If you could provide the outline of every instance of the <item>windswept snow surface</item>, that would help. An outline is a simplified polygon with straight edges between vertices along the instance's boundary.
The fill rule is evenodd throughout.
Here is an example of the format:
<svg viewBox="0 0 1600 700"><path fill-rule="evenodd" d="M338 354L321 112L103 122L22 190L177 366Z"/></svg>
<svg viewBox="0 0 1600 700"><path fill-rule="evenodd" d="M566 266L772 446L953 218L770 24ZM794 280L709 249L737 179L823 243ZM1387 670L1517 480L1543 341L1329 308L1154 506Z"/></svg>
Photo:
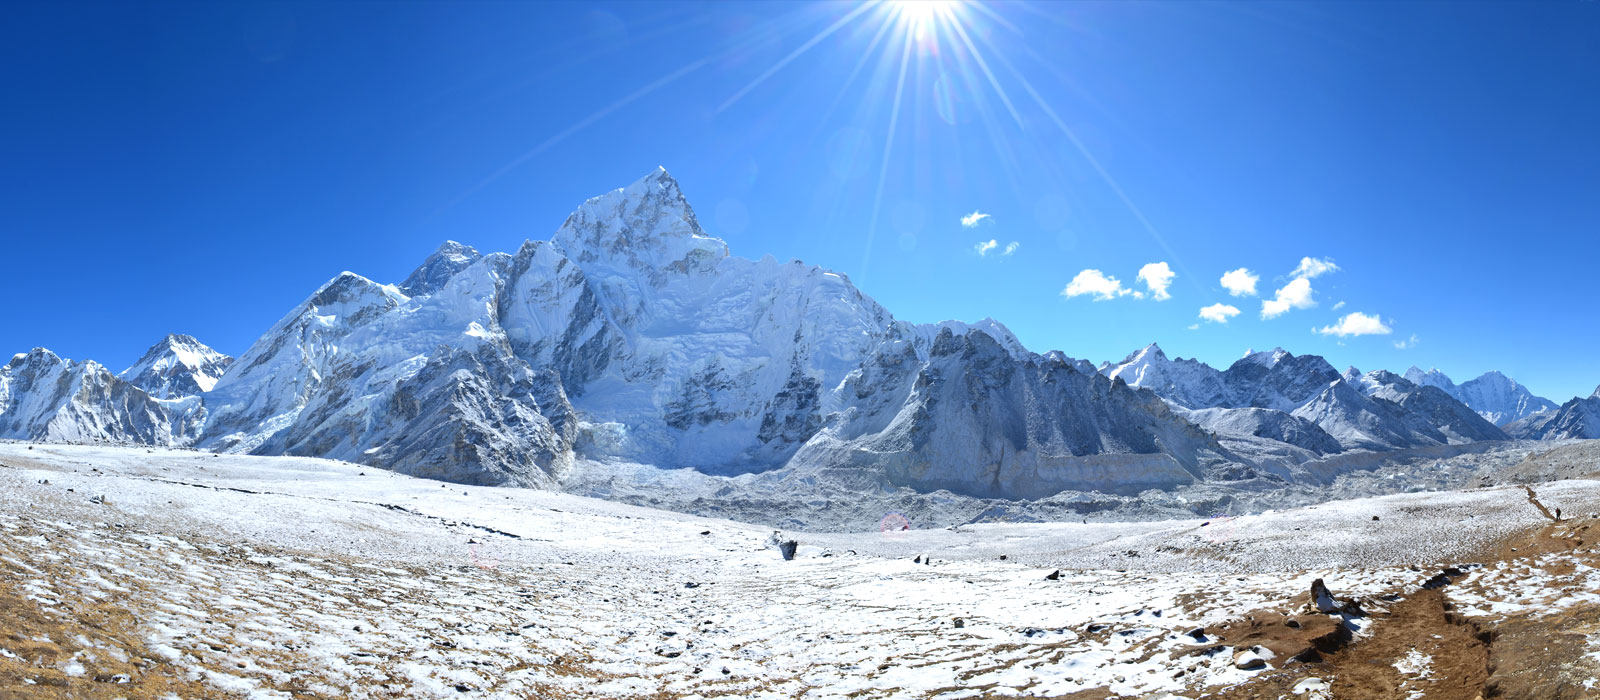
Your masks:
<svg viewBox="0 0 1600 700"><path fill-rule="evenodd" d="M161 668L218 696L291 697L289 689L345 697L957 697L1066 694L1095 687L1128 696L1194 693L1239 684L1287 663L1276 657L1254 671L1235 667L1233 650L1185 634L1263 608L1286 609L1319 577L1343 597L1412 591L1442 565L1466 560L1501 538L1545 521L1521 487L1389 496L1234 518L1137 523L982 524L946 529L827 534L783 532L800 543L795 560L783 561L767 528L542 491L443 484L352 464L311 458L239 456L180 450L3 444L0 453L0 594L13 594L61 630L43 635L50 644L76 650L48 668L25 663L15 641L0 640L0 685L103 675L131 658L149 661L138 682L149 684ZM1600 506L1600 482L1571 481L1542 487L1541 494L1575 512ZM91 600L130 613L129 629L73 627Z"/></svg>

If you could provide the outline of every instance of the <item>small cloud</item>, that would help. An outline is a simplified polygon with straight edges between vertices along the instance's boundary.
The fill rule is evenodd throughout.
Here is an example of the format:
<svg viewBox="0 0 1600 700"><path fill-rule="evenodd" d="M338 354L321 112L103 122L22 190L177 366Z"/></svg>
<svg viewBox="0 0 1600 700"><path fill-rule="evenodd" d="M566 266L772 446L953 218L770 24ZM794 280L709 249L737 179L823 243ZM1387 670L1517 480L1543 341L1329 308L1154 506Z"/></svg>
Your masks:
<svg viewBox="0 0 1600 700"><path fill-rule="evenodd" d="M1335 272L1341 269L1330 259L1320 259L1308 257L1304 257L1290 276L1296 278L1312 279L1327 273Z"/></svg>
<svg viewBox="0 0 1600 700"><path fill-rule="evenodd" d="M1166 300L1172 296L1167 292L1171 282L1176 276L1166 262L1157 262L1144 265L1139 271L1136 279L1146 285L1152 299L1159 301Z"/></svg>
<svg viewBox="0 0 1600 700"><path fill-rule="evenodd" d="M1377 315L1368 315L1361 312L1353 312L1340 318L1336 324L1313 330L1321 335L1334 335L1339 337L1373 335L1383 335L1391 333L1392 329L1387 325Z"/></svg>
<svg viewBox="0 0 1600 700"><path fill-rule="evenodd" d="M1086 295L1093 295L1095 301L1109 300L1117 297L1137 293L1123 287L1121 282L1115 278L1107 276L1097 269L1085 269L1077 274L1063 290L1060 294L1069 298Z"/></svg>
<svg viewBox="0 0 1600 700"><path fill-rule="evenodd" d="M1192 324L1187 327L1188 330L1195 330L1199 329L1200 325L1200 324L1196 323Z"/></svg>
<svg viewBox="0 0 1600 700"><path fill-rule="evenodd" d="M986 256L992 251L999 249L997 256L1009 256L1016 252L1020 247L1020 243L1016 241L1012 241L1001 248L997 240L993 239L987 241L981 241L973 246L976 253L981 256Z"/></svg>
<svg viewBox="0 0 1600 700"><path fill-rule="evenodd" d="M1419 340L1418 336L1413 333L1409 338L1394 342L1393 344L1396 349L1403 350L1413 348L1418 344Z"/></svg>
<svg viewBox="0 0 1600 700"><path fill-rule="evenodd" d="M990 215L976 210L970 214L960 217L961 225L966 228L974 228L984 221L991 218Z"/></svg>
<svg viewBox="0 0 1600 700"><path fill-rule="evenodd" d="M1239 268L1225 273L1221 278L1221 285L1229 291L1230 295L1237 297L1244 296L1253 296L1257 295L1256 286L1260 277L1245 268Z"/></svg>
<svg viewBox="0 0 1600 700"><path fill-rule="evenodd" d="M1200 318L1209 322L1226 324L1230 318L1238 315L1242 312L1234 306L1218 303L1200 309L1199 314Z"/></svg>
<svg viewBox="0 0 1600 700"><path fill-rule="evenodd" d="M1331 309L1336 311L1344 307L1346 303L1345 301L1338 301Z"/></svg>
<svg viewBox="0 0 1600 700"><path fill-rule="evenodd" d="M1314 292L1308 279L1304 277L1297 277L1283 287L1276 290L1274 298L1262 302L1261 319L1271 319L1286 313L1291 309L1304 309L1314 307L1316 303L1313 297Z"/></svg>

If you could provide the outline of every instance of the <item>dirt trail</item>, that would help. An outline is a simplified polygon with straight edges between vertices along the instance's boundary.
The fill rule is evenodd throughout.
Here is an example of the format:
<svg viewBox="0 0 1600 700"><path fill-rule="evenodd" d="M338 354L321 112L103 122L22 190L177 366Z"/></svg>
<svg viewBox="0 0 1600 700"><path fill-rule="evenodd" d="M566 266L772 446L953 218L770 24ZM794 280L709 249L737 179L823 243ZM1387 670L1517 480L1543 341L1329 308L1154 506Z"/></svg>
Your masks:
<svg viewBox="0 0 1600 700"><path fill-rule="evenodd" d="M1223 643L1240 648L1261 645L1278 654L1277 671L1206 697L1233 700L1274 697L1320 697L1313 693L1294 693L1295 687L1313 677L1326 684L1325 696L1348 700L1424 697L1433 700L1575 700L1600 698L1600 688L1590 689L1600 667L1590 656L1589 638L1600 633L1600 604L1576 604L1559 611L1539 610L1508 615L1495 621L1463 614L1451 603L1450 590L1466 585L1473 593L1497 598L1524 595L1542 585L1562 587L1552 593L1558 597L1576 592L1567 582L1536 583L1500 578L1494 587L1518 590L1492 590L1473 577L1479 566L1464 571L1452 567L1395 601L1363 601L1375 624L1371 638L1325 633L1338 619L1311 611L1308 595L1295 599L1300 614L1286 616L1266 611L1223 629ZM1544 570L1561 576L1584 567L1600 567L1600 557L1589 544L1600 537L1600 521L1558 521L1529 488L1529 501L1553 523L1499 545L1487 565L1552 561Z"/></svg>
<svg viewBox="0 0 1600 700"><path fill-rule="evenodd" d="M1560 522L1560 518L1553 514L1539 501L1535 492L1531 486L1523 486L1527 494L1529 503L1533 505L1538 509L1540 513L1553 522Z"/></svg>

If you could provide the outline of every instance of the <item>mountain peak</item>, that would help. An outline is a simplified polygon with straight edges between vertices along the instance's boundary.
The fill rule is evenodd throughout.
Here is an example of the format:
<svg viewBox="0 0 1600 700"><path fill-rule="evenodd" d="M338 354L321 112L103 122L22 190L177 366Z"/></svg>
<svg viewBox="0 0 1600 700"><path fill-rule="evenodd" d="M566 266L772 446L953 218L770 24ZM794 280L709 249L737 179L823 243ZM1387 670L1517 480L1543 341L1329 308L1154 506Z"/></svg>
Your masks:
<svg viewBox="0 0 1600 700"><path fill-rule="evenodd" d="M652 279L672 273L706 273L730 253L724 242L705 233L676 181L661 167L627 186L588 200L569 216L551 240L568 257L579 263L647 273Z"/></svg>
<svg viewBox="0 0 1600 700"><path fill-rule="evenodd" d="M409 296L417 296L431 293L441 288L452 276L481 259L480 253L475 249L452 240L447 240L400 284L399 288Z"/></svg>
<svg viewBox="0 0 1600 700"><path fill-rule="evenodd" d="M48 349L43 347L35 347L25 353L16 353L7 367L17 367L23 365L53 365L64 364L64 360Z"/></svg>
<svg viewBox="0 0 1600 700"><path fill-rule="evenodd" d="M1596 390L1592 393L1590 398L1600 398L1600 385L1597 385Z"/></svg>
<svg viewBox="0 0 1600 700"><path fill-rule="evenodd" d="M153 398L162 399L190 396L209 391L235 359L219 352L186 334L169 334L148 349L142 357L117 376L146 391Z"/></svg>
<svg viewBox="0 0 1600 700"><path fill-rule="evenodd" d="M1280 347L1276 347L1271 351L1262 351L1258 352L1251 349L1247 351L1241 361L1246 361L1269 368L1273 367L1283 360L1294 358L1292 354Z"/></svg>

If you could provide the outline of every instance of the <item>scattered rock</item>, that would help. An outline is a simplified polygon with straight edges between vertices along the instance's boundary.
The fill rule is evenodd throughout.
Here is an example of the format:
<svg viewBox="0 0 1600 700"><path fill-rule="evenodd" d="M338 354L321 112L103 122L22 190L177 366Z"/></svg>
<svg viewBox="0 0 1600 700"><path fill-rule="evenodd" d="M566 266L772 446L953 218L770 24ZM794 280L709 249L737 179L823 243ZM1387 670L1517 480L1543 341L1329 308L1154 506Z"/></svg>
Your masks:
<svg viewBox="0 0 1600 700"><path fill-rule="evenodd" d="M1047 581L1048 580L1054 581L1060 579L1061 573L1059 569L1053 571L1045 577Z"/></svg>
<svg viewBox="0 0 1600 700"><path fill-rule="evenodd" d="M691 581L685 583L684 588L691 589L697 588L701 585L696 582Z"/></svg>
<svg viewBox="0 0 1600 700"><path fill-rule="evenodd" d="M955 618L953 623L955 628L964 628L965 624L964 620L961 618Z"/></svg>
<svg viewBox="0 0 1600 700"><path fill-rule="evenodd" d="M998 557L1000 561L1005 561L1008 559L1008 555L1003 554Z"/></svg>
<svg viewBox="0 0 1600 700"><path fill-rule="evenodd" d="M792 539L781 541L778 545L780 553L784 560L793 560L796 554L798 546L798 542Z"/></svg>
<svg viewBox="0 0 1600 700"><path fill-rule="evenodd" d="M1253 649L1238 652L1234 657L1233 664L1236 668L1243 670L1257 670L1266 667L1266 659Z"/></svg>
<svg viewBox="0 0 1600 700"><path fill-rule="evenodd" d="M1375 522L1380 521L1380 517L1377 515L1373 515L1371 519L1371 520Z"/></svg>
<svg viewBox="0 0 1600 700"><path fill-rule="evenodd" d="M1186 634L1197 642L1206 642L1208 639L1204 627L1197 627L1188 631Z"/></svg>
<svg viewBox="0 0 1600 700"><path fill-rule="evenodd" d="M96 495L90 497L89 502L95 504L105 504L107 501L105 495Z"/></svg>
<svg viewBox="0 0 1600 700"><path fill-rule="evenodd" d="M700 531L700 535L704 536L706 535L710 535L712 531L708 530Z"/></svg>

